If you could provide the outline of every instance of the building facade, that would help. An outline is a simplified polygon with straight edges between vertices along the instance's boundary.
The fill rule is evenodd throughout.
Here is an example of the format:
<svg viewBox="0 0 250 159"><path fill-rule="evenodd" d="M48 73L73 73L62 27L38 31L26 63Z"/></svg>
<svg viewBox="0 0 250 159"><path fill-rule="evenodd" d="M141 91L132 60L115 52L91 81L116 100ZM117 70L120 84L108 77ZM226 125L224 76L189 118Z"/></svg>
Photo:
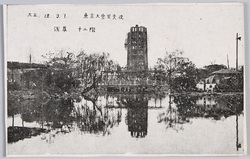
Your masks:
<svg viewBox="0 0 250 159"><path fill-rule="evenodd" d="M125 45L125 46L127 50L127 68L128 70L137 71L147 71L148 69L148 57L147 38L147 28L145 27L136 25L135 27L132 27L131 26L130 31L127 35L127 39Z"/></svg>

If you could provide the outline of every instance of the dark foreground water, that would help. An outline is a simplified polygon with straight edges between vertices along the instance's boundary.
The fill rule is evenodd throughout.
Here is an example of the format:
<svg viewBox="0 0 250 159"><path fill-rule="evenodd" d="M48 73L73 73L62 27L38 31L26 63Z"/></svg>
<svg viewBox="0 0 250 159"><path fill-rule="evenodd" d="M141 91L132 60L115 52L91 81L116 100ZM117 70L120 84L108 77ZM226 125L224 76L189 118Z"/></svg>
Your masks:
<svg viewBox="0 0 250 159"><path fill-rule="evenodd" d="M98 96L89 96L76 100L69 99L57 100L13 100L8 102L8 116L7 120L8 134L7 155L72 155L95 154L243 154L244 150L244 134L243 95L202 95L198 96L184 95L172 95L160 96L152 94L106 94Z"/></svg>

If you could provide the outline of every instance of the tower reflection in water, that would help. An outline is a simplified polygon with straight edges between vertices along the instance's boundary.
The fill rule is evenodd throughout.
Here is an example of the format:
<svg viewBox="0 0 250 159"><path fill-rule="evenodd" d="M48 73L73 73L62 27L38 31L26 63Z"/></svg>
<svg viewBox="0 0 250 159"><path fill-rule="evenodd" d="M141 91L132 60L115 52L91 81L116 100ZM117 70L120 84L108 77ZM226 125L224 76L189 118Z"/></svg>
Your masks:
<svg viewBox="0 0 250 159"><path fill-rule="evenodd" d="M147 135L148 121L148 100L146 97L142 96L134 96L133 98L129 98L123 99L122 100L124 104L127 108L127 112L126 123L128 126L128 130L131 134L132 137L141 138L145 137Z"/></svg>

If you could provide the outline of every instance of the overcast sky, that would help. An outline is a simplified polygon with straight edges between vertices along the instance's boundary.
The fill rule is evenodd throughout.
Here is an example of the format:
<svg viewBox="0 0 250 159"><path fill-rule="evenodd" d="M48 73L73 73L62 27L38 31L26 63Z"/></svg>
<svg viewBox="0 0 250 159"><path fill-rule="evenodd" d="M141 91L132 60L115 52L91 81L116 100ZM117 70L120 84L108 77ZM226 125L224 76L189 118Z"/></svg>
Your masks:
<svg viewBox="0 0 250 159"><path fill-rule="evenodd" d="M185 56L195 63L197 67L202 67L211 63L227 65L227 54L229 58L230 67L235 67L236 37L237 32L243 39L239 44L239 66L244 64L244 29L243 5L238 3L227 3L225 4L176 4L126 5L44 5L24 6L18 5L8 6L7 13L7 37L6 57L8 61L12 61L29 62L29 54L32 53L32 62L40 62L44 59L40 56L50 52L56 53L61 50L78 53L81 49L90 54L95 53L108 52L113 60L117 61L122 66L126 66L127 52L124 45L127 34L132 26L138 25L147 27L148 33L148 52L149 66L152 67L156 64L157 58L165 56L165 52L171 52L177 50L183 51ZM95 32L83 31L79 32L78 27L85 28L95 27ZM53 28L59 26L61 32L55 32ZM32 13L32 16L36 13L38 17L30 17L28 13ZM44 14L49 14L51 18L44 18ZM66 26L67 32L62 32L63 26ZM88 18L83 18L85 13L88 13ZM101 13L105 15L105 19L101 19ZM107 14L111 14L111 19L107 19ZM95 18L89 18L92 12ZM116 14L116 20L113 20L113 14ZM124 20L118 18L121 14ZM100 18L96 18L98 13ZM59 14L60 18L55 17ZM66 18L62 17L66 14Z"/></svg>

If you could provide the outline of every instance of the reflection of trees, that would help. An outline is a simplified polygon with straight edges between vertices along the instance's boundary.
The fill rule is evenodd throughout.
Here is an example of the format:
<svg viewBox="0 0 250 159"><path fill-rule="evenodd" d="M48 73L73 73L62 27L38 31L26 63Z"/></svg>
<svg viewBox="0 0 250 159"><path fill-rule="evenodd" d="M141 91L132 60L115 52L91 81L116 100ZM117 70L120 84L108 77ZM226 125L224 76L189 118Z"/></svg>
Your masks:
<svg viewBox="0 0 250 159"><path fill-rule="evenodd" d="M229 113L228 113L223 116L227 117L231 115L235 115L236 125L236 150L238 151L241 147L241 143L239 141L239 135L238 120L238 116L242 113L243 109L243 94L239 94L237 95L233 95L225 96L227 95L221 96L222 97L216 99L218 104L230 110Z"/></svg>
<svg viewBox="0 0 250 159"><path fill-rule="evenodd" d="M229 95L211 96L211 95L199 97L193 96L177 95L179 96L174 96L174 101L176 104L178 108L178 112L183 116L190 118L197 117L201 117L212 118L216 120L220 120L222 116L226 117L237 114L241 113L243 109L243 95ZM197 104L198 99L199 100L205 101L201 104Z"/></svg>
<svg viewBox="0 0 250 159"><path fill-rule="evenodd" d="M8 116L11 116L12 118L12 126L14 126L14 116L19 113L18 108L19 104L18 103L19 99L15 96L12 96L8 94L8 111L7 109Z"/></svg>
<svg viewBox="0 0 250 159"><path fill-rule="evenodd" d="M41 112L41 106L34 101L26 100L24 100L20 102L20 109L19 113L21 114L21 118L23 122L24 123L24 121L27 122L31 122L36 121L39 116L40 116ZM24 125L23 123L23 127Z"/></svg>
<svg viewBox="0 0 250 159"><path fill-rule="evenodd" d="M73 121L73 119L70 115L72 111L73 107L73 104L70 98L67 99L59 100L58 101L52 100L45 104L41 101L39 99L35 100L19 100L16 102L9 102L12 103L8 105L8 112L9 116L11 116L17 114L21 114L21 119L26 122L36 122L40 123L42 128L45 125L49 125L53 128L62 128L62 126L67 125L71 125Z"/></svg>
<svg viewBox="0 0 250 159"><path fill-rule="evenodd" d="M81 131L98 134L101 133L104 135L106 134L110 134L110 129L118 125L121 121L121 116L122 114L120 109L105 109L101 106L97 106L97 96L93 96L88 97L84 97L85 100L91 101L93 105L93 109L88 105L82 105L79 107L74 107L72 99L68 98L60 100L51 100L46 103L38 99L34 100L19 100L10 98L10 103L8 107L8 116L13 116L13 127L14 125L14 115L20 114L23 122L35 122L40 124L42 129L45 128L48 130L56 130L56 133L61 132L69 132L73 129L73 124L76 120L77 125ZM21 132L23 129L15 129L15 133ZM20 138L26 138L25 136L21 136ZM23 128L25 128L24 125L23 123Z"/></svg>
<svg viewBox="0 0 250 159"><path fill-rule="evenodd" d="M197 117L201 116L200 110L199 109L201 108L197 107L196 108L196 103L197 97L193 96L179 95L175 95L177 96L173 96L173 102L176 104L177 110L180 116L184 119L191 117Z"/></svg>
<svg viewBox="0 0 250 159"><path fill-rule="evenodd" d="M76 107L75 108L74 113L76 117L77 122L77 126L79 127L81 131L89 133L99 134L101 133L104 135L109 135L110 133L110 128L111 130L114 126L119 124L121 120L121 110L119 110L113 109L102 108L101 106L97 106L97 102L98 96L91 96L93 97L85 96L84 95L84 99L88 101L91 101L93 108L92 110L89 105L85 104L81 104Z"/></svg>
<svg viewBox="0 0 250 159"><path fill-rule="evenodd" d="M158 122L164 122L167 126L167 128L172 128L178 131L182 129L181 125L190 122L190 118L202 117L206 118L210 118L215 120L219 120L223 117L228 118L226 117L242 113L243 109L243 97L242 93L241 95L231 95L209 96L211 95L198 97L197 96L179 95L170 96L169 106L166 111L158 115Z"/></svg>
<svg viewBox="0 0 250 159"><path fill-rule="evenodd" d="M132 137L136 137L136 138L140 137L144 137L147 135L148 119L148 99L143 97L139 97L123 99L123 103L127 108L127 117L126 121L128 126L128 130L130 131Z"/></svg>
<svg viewBox="0 0 250 159"><path fill-rule="evenodd" d="M223 107L225 107L231 111L225 116L224 114L225 117L232 115L235 115L236 125L236 150L238 151L241 147L241 143L239 141L239 135L238 120L238 116L242 113L243 109L243 94L237 94L235 95L227 95L221 96L221 97L216 99L217 103Z"/></svg>
<svg viewBox="0 0 250 159"><path fill-rule="evenodd" d="M224 95L216 98L217 103L221 106L228 108L230 111L231 112L230 115L238 114L238 115L242 113L243 109L243 94L238 94L234 95Z"/></svg>
<svg viewBox="0 0 250 159"><path fill-rule="evenodd" d="M158 119L158 121L159 123L164 122L166 124L166 128L170 128L176 130L176 131L183 130L182 124L189 122L189 119L184 115L180 112L178 111L178 107L173 103L172 98L174 97L170 96L169 97L169 106L165 112L159 114Z"/></svg>
<svg viewBox="0 0 250 159"><path fill-rule="evenodd" d="M45 122L53 128L61 128L61 129L66 126L68 128L70 128L74 119L71 115L71 113L73 109L73 103L71 99L70 98L66 98L68 99L65 99L57 101L51 100L50 102L43 106L42 116L43 118L40 118L40 124ZM41 120L42 119L42 122Z"/></svg>
<svg viewBox="0 0 250 159"><path fill-rule="evenodd" d="M8 129L8 142L16 142L22 139L38 135L42 132L48 133L52 129L57 129L57 133L60 132L67 132L71 131L72 123L74 119L71 115L73 107L72 99L68 98L67 99L57 100L59 101L50 100L49 102L45 103L39 99L33 100L17 100L17 102L13 102L11 98L10 104L8 106L8 116L12 116L13 118L12 129L10 126ZM22 127L14 126L14 114L20 114L22 121ZM40 124L42 128L34 127L25 127L24 122L35 122ZM46 125L46 130L45 128Z"/></svg>
<svg viewBox="0 0 250 159"><path fill-rule="evenodd" d="M112 115L111 111L113 110L109 109L105 109L103 115L102 115L95 110L91 110L87 108L82 107L82 109L76 111L77 122L77 126L79 127L81 131L91 133L98 134L102 133L104 135L109 135L110 133L110 129L112 128L119 123L119 119L114 115ZM120 113L119 111L118 114Z"/></svg>
<svg viewBox="0 0 250 159"><path fill-rule="evenodd" d="M22 122L22 126L24 126L24 121L29 122L37 121L36 120L39 115L40 117L41 111L41 107L39 106L40 104L35 101L37 100L25 100L21 99L16 96L12 95L9 95L8 102L8 116L12 116L13 120L12 122L12 126L14 126L14 115L20 114L21 116Z"/></svg>
<svg viewBox="0 0 250 159"><path fill-rule="evenodd" d="M20 127L14 126L16 127L8 127L8 143L16 142L20 140L22 140L26 138L31 138L32 136L36 136L41 134L42 133L48 132L44 129L40 128L32 128L24 127Z"/></svg>

